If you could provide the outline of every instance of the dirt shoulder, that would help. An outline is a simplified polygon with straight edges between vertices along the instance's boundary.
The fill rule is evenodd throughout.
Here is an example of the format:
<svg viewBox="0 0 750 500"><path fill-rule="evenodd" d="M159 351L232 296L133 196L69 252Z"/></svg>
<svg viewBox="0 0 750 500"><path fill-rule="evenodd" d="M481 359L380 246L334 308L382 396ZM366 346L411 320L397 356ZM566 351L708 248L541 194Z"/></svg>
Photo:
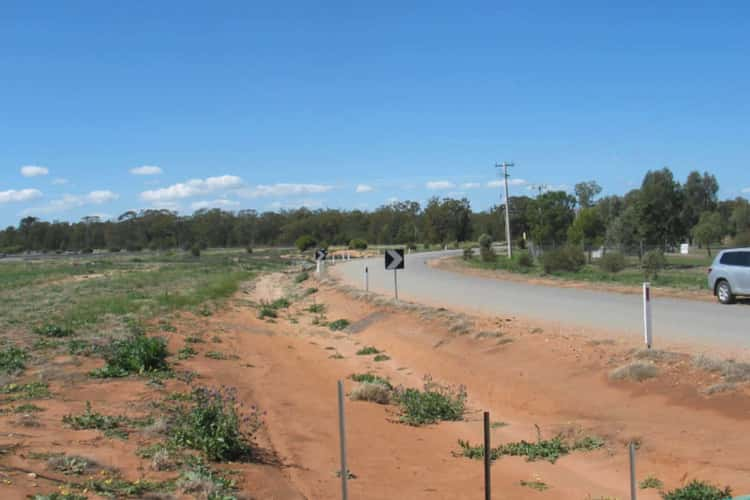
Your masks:
<svg viewBox="0 0 750 500"><path fill-rule="evenodd" d="M642 352L634 342L580 335L575 331L512 317L476 316L403 302L399 304L328 281L310 279L297 285L292 272L265 275L245 287L226 308L206 317L182 313L171 319L172 330L162 332L173 354L190 344L197 353L186 359L170 358L178 371L193 375L156 383L138 376L104 383L86 376L101 360L64 356L28 372L28 380L49 380L53 397L34 402L43 409L33 426L12 411L0 417L2 498L18 498L63 487L71 479L38 456L62 452L92 458L104 470L115 468L129 481L166 480L175 473L154 470L153 459L139 458L135 451L158 441L158 430L135 432L126 440L112 439L95 430L75 431L62 424L62 415L84 411L86 400L103 413L140 417L153 409L155 403L195 385L235 387L239 401L262 409L263 423L255 442L269 459L264 463L228 463L215 466L238 482L240 498L327 499L340 495L336 382L343 379L348 394L358 387L349 375L370 372L406 387L420 388L426 375L443 384L466 387L469 408L463 420L414 428L399 422L398 406L346 400L347 432L351 498L465 499L482 497L482 462L457 456L459 439L478 444L482 436L481 411L491 411L493 444L537 440L537 425L544 440L559 435L572 439L592 436L604 441L602 448L573 452L554 463L502 457L492 467L494 491L506 498L625 498L628 494L627 442L638 442L638 480L654 475L672 489L695 477L733 486L737 493L750 492L750 467L745 459L750 440L745 431L750 415L750 392L743 381L750 378L750 367L740 363L727 365L705 357L699 370L690 355L664 351ZM612 371L637 362L655 375L640 381L611 379ZM287 298L290 305L277 308L276 318L258 319L263 303ZM356 352L364 346L374 346L388 357L382 361ZM333 331L328 324L343 318L351 323L345 330ZM656 490L642 490L638 498L658 499ZM191 498L196 495L163 494L157 498ZM540 492L527 485L542 483L548 488Z"/></svg>
<svg viewBox="0 0 750 500"><path fill-rule="evenodd" d="M545 277L533 276L501 270L478 269L468 266L458 257L445 257L440 259L434 259L429 261L430 266L441 270L480 277L500 280L558 287L612 292L625 294L638 295L642 294L642 287L619 284L570 280L551 277ZM659 291L659 295L663 297L686 299L708 302L716 301L709 290L685 290L668 287L653 287Z"/></svg>

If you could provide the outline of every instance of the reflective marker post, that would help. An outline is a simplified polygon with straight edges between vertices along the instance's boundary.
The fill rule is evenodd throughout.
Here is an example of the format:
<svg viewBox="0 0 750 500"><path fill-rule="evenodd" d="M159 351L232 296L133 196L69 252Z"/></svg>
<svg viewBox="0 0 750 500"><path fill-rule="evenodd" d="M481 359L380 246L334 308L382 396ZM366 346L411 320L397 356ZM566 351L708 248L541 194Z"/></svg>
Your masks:
<svg viewBox="0 0 750 500"><path fill-rule="evenodd" d="M394 287L395 297L395 301L398 302L398 290L397 273L397 269L394 269Z"/></svg>
<svg viewBox="0 0 750 500"><path fill-rule="evenodd" d="M649 282L643 282L643 307L644 329L644 336L646 345L649 350L652 346L652 325L651 302L651 286Z"/></svg>
<svg viewBox="0 0 750 500"><path fill-rule="evenodd" d="M369 271L368 266L364 265L364 287L366 292L369 292Z"/></svg>
<svg viewBox="0 0 750 500"><path fill-rule="evenodd" d="M342 500L348 500L348 472L346 452L345 424L344 405L344 395L343 382L338 380L338 396L339 418L340 445L341 461L341 472L340 470L342 485Z"/></svg>
<svg viewBox="0 0 750 500"><path fill-rule="evenodd" d="M631 500L637 500L637 485L636 481L635 460L635 445L632 441L629 445L630 476L631 496Z"/></svg>

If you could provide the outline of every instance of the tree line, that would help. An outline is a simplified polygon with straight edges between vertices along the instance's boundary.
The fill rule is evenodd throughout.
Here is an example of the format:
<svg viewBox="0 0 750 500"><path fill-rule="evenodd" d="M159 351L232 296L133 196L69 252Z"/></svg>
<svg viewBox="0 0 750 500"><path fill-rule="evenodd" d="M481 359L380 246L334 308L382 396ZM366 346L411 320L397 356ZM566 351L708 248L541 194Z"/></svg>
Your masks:
<svg viewBox="0 0 750 500"><path fill-rule="evenodd" d="M312 210L304 208L277 212L248 210L233 212L216 209L200 210L187 217L167 210L128 211L112 221L87 216L78 222L48 222L29 216L0 232L0 253L85 251L99 249L138 251L143 249L162 250L177 248L224 247L289 246L302 236L308 236L318 245L346 245L352 240L363 240L372 244L406 244L475 241L484 233L496 240L504 240L505 228L503 204L476 213L467 199L440 198L434 197L423 206L413 201L394 202L371 211L330 209ZM676 180L668 168L647 172L640 186L623 195L600 196L602 189L594 180L575 184L574 195L564 191L547 191L534 196L514 196L510 198L510 224L516 245L523 246L528 240L543 248L574 244L588 248L605 245L627 252L636 252L645 247L667 249L686 241L709 246L727 239L739 245L750 245L750 206L745 198L718 201L719 183L711 173L691 172L683 184Z"/></svg>

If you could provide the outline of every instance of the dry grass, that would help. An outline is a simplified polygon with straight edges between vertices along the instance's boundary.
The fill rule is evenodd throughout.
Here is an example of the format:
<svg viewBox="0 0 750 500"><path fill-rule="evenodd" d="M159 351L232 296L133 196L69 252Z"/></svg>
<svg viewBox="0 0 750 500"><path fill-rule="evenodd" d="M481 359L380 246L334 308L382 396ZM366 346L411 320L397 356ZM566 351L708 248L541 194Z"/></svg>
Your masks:
<svg viewBox="0 0 750 500"><path fill-rule="evenodd" d="M380 404L389 404L391 400L391 389L382 384L376 383L366 383L361 384L354 390L350 393L350 398L355 401L363 401L374 402Z"/></svg>
<svg viewBox="0 0 750 500"><path fill-rule="evenodd" d="M647 379L656 377L659 372L658 368L652 364L638 362L634 362L627 365L622 366L610 372L609 377L612 380L631 380L639 382Z"/></svg>
<svg viewBox="0 0 750 500"><path fill-rule="evenodd" d="M733 382L737 383L750 381L750 363L737 362L733 360L722 360L709 357L703 354L693 357L693 365L698 368L709 372L720 373L726 382Z"/></svg>
<svg viewBox="0 0 750 500"><path fill-rule="evenodd" d="M656 362L673 362L678 361L684 356L679 353L668 351L653 349L641 349L634 353L634 358L641 360L648 360Z"/></svg>
<svg viewBox="0 0 750 500"><path fill-rule="evenodd" d="M736 384L727 382L722 382L707 387L701 390L701 394L702 393L706 395L711 395L728 392L734 391L736 388Z"/></svg>

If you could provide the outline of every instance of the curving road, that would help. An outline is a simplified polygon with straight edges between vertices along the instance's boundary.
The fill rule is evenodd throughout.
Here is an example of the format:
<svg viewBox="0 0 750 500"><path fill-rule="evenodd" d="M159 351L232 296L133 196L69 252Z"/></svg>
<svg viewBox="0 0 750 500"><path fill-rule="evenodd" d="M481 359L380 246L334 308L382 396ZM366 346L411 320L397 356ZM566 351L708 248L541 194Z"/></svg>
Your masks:
<svg viewBox="0 0 750 500"><path fill-rule="evenodd" d="M398 273L399 294L401 298L448 307L470 308L483 313L516 315L548 321L558 321L572 326L618 331L631 335L643 335L642 298L636 295L529 284L485 278L436 269L427 265L428 260L451 255L459 255L461 251L449 251L412 254L407 256L406 269ZM655 337L665 337L673 341L697 341L703 344L743 347L750 347L750 308L746 305L723 306L717 303L658 297L658 290L653 300L653 329ZM393 271L385 271L382 256L376 258L337 263L334 272L351 285L363 287L363 266L368 265L371 291L386 294L393 294Z"/></svg>

